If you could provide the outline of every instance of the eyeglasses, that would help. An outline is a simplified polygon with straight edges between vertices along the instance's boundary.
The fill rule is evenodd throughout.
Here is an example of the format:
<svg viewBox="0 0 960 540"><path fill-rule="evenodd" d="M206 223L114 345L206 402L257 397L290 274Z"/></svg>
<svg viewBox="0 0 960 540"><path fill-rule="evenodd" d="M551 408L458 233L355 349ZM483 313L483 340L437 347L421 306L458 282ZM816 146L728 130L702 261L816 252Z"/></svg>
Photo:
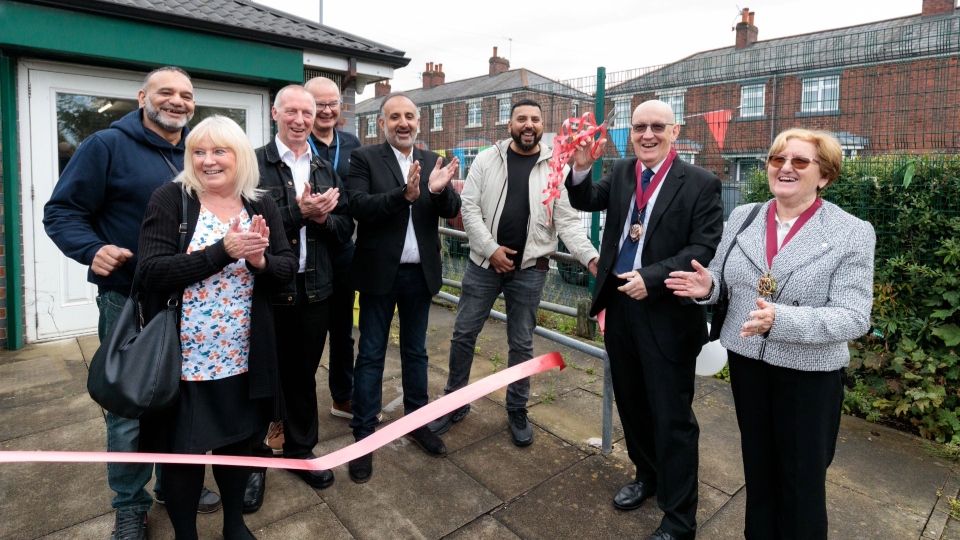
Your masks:
<svg viewBox="0 0 960 540"><path fill-rule="evenodd" d="M815 159L812 160L805 157L794 157L790 159L791 166L797 170L804 170L813 162L819 164L819 161ZM787 158L781 155L773 154L774 155L769 155L767 161L768 165L778 168L782 168L787 162Z"/></svg>
<svg viewBox="0 0 960 540"><path fill-rule="evenodd" d="M339 109L340 105L340 101L336 101L327 103L321 102L315 102L317 113L327 108L332 109L330 110L335 110Z"/></svg>
<svg viewBox="0 0 960 540"><path fill-rule="evenodd" d="M654 123L652 124L638 123L631 126L634 133L638 134L642 134L646 132L648 127L653 133L658 134L663 133L667 126L676 125L673 123Z"/></svg>

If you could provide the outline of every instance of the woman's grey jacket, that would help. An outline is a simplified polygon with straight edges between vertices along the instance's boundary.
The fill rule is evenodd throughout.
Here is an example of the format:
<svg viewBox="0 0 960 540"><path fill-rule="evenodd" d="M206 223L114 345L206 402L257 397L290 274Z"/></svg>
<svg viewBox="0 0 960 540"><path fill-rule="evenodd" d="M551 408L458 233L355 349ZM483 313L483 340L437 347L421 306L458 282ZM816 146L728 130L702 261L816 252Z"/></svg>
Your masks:
<svg viewBox="0 0 960 540"><path fill-rule="evenodd" d="M740 234L726 264L725 277L730 293L730 305L720 338L721 344L730 351L774 365L804 371L831 371L849 365L848 340L856 339L869 331L873 292L875 233L871 224L847 213L835 205L826 201L774 258L771 271L777 283L777 292L769 300L776 308L775 320L768 334L740 338L741 329L752 311L757 310L757 282L766 270L766 216L770 200L764 204L753 222ZM717 301L721 266L736 234L753 206L744 204L733 211L713 260L709 267L714 283L710 296L698 303L710 304Z"/></svg>

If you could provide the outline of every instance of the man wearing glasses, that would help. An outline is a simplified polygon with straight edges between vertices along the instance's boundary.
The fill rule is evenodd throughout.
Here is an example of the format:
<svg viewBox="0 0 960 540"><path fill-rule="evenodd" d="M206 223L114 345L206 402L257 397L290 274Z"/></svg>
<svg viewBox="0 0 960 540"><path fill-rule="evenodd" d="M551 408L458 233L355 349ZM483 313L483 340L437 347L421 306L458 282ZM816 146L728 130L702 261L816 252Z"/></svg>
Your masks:
<svg viewBox="0 0 960 540"><path fill-rule="evenodd" d="M607 222L602 241L591 316L606 309L605 346L609 354L614 390L629 455L636 467L635 480L622 488L613 500L615 508L632 511L654 494L664 515L659 527L647 540L687 540L696 537L697 482L699 429L692 407L696 358L708 338L705 311L691 300L674 296L663 284L672 270L692 271L691 261L711 261L721 236L723 213L720 182L714 174L678 159L672 145L681 131L670 105L654 99L640 104L633 113L631 139L636 157L615 161L612 172L595 184L588 176L594 162L588 142L576 151L566 185L573 208L589 211L607 211ZM601 149L606 141L602 139L595 144Z"/></svg>

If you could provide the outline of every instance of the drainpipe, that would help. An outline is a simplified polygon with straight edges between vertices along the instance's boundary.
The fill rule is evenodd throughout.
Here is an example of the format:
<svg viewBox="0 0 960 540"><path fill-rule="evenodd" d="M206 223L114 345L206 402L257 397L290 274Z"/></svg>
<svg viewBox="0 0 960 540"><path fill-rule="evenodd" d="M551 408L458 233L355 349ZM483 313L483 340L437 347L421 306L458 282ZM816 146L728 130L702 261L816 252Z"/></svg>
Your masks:
<svg viewBox="0 0 960 540"><path fill-rule="evenodd" d="M19 198L20 188L18 162L16 87L16 60L0 52L0 138L2 149L3 201L6 297L5 301L7 348L13 350L23 349L23 326L22 303L23 285L21 273L22 252L21 247L21 231Z"/></svg>

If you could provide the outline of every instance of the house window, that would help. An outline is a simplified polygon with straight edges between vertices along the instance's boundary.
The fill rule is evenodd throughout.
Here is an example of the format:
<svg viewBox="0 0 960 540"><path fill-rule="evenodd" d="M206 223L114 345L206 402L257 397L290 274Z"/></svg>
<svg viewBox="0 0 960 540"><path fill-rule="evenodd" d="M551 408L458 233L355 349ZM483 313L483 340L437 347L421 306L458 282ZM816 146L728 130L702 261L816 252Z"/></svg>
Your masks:
<svg viewBox="0 0 960 540"><path fill-rule="evenodd" d="M630 125L632 113L631 106L631 99L629 96L624 98L617 98L614 102L614 104L616 111L614 122L614 127L626 127ZM598 123L603 121L598 119Z"/></svg>
<svg viewBox="0 0 960 540"><path fill-rule="evenodd" d="M758 117L763 116L765 104L765 85L761 84L757 85L751 85L743 86L741 90L740 113L740 117Z"/></svg>
<svg viewBox="0 0 960 540"><path fill-rule="evenodd" d="M574 117L579 117L580 113L579 112L579 103L575 102L572 103L571 116Z"/></svg>
<svg viewBox="0 0 960 540"><path fill-rule="evenodd" d="M733 172L733 179L739 182L744 182L749 180L753 174L764 166L762 161L760 159L752 158L740 158L735 160L735 169Z"/></svg>
<svg viewBox="0 0 960 540"><path fill-rule="evenodd" d="M837 111L839 108L839 75L829 76L804 79L802 85L802 97L801 112L824 112Z"/></svg>
<svg viewBox="0 0 960 540"><path fill-rule="evenodd" d="M481 100L468 102L467 109L467 127L476 127L481 125Z"/></svg>
<svg viewBox="0 0 960 540"><path fill-rule="evenodd" d="M684 124L684 99L685 95L682 93L676 93L672 94L662 95L658 96L660 100L670 105L674 113L674 122L677 124Z"/></svg>
<svg viewBox="0 0 960 540"><path fill-rule="evenodd" d="M509 98L502 98L498 100L499 110L499 116L498 123L506 123L510 120L511 104Z"/></svg>
<svg viewBox="0 0 960 540"><path fill-rule="evenodd" d="M478 148L468 148L464 150L463 158L460 163L461 169L461 178L466 178L469 173L470 168L472 164L478 153Z"/></svg>
<svg viewBox="0 0 960 540"><path fill-rule="evenodd" d="M696 154L691 152L678 152L677 156L683 161L690 164L695 164L695 158Z"/></svg>
<svg viewBox="0 0 960 540"><path fill-rule="evenodd" d="M373 138L377 136L377 124L375 115L371 115L366 117L366 138Z"/></svg>
<svg viewBox="0 0 960 540"><path fill-rule="evenodd" d="M432 108L432 130L437 131L442 130L443 126L443 112L442 105L437 105Z"/></svg>

